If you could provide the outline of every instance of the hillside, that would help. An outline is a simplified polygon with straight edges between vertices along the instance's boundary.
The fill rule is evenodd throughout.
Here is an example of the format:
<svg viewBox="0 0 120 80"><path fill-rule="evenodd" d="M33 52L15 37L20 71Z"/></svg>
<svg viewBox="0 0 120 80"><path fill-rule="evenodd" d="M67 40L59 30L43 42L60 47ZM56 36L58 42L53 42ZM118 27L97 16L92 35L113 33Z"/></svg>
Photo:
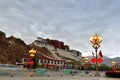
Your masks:
<svg viewBox="0 0 120 80"><path fill-rule="evenodd" d="M0 64L10 64L8 63L15 64L17 62L21 62L21 59L24 57L29 57L29 53L28 53L31 48L33 48L38 52L40 52L48 56L53 57L50 51L45 48L41 48L33 45L29 45L25 44L26 43L22 40L18 38L13 37L15 36L11 36L7 38L6 39L6 34L4 32L0 31ZM38 59L39 58L41 57L40 54L36 54Z"/></svg>

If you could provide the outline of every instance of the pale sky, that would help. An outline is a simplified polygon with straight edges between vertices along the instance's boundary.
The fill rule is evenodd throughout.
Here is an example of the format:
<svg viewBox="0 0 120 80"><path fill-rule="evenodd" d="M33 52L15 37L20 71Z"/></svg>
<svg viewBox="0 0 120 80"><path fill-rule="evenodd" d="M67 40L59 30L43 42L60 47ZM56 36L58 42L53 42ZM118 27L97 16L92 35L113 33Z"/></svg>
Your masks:
<svg viewBox="0 0 120 80"><path fill-rule="evenodd" d="M1 31L5 32L7 37L8 37L12 35L23 40L28 44L33 42L33 41L37 39L37 37L47 38L59 40L64 42L65 44L70 46L70 50L71 49L77 50L83 53L81 54L84 56L92 55L91 51L94 51L89 40L90 36L91 36L97 33L99 35L103 38L103 43L102 41L101 46L98 51L102 49L103 56L114 57L120 57L120 36L119 38L120 32L120 0L0 0L0 31Z"/></svg>

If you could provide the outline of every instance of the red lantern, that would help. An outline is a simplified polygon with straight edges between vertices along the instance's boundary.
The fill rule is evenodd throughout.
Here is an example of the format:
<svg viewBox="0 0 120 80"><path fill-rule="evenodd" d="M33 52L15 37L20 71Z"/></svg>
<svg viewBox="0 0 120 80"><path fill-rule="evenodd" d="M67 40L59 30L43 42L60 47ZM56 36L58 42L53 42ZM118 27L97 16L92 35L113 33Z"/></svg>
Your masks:
<svg viewBox="0 0 120 80"><path fill-rule="evenodd" d="M117 68L112 68L113 71L117 70L115 69Z"/></svg>
<svg viewBox="0 0 120 80"><path fill-rule="evenodd" d="M95 63L96 61L95 57L94 59L93 57L91 60L92 63Z"/></svg>
<svg viewBox="0 0 120 80"><path fill-rule="evenodd" d="M35 63L32 61L30 61L29 64L32 65Z"/></svg>
<svg viewBox="0 0 120 80"><path fill-rule="evenodd" d="M103 59L102 58L98 58L98 62L101 63L102 63Z"/></svg>

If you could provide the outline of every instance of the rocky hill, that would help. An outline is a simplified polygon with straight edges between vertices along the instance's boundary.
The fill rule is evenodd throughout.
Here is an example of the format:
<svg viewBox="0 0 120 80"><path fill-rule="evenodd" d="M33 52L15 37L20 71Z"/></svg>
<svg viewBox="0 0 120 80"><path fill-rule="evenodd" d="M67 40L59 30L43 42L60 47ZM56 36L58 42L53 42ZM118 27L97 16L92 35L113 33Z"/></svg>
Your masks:
<svg viewBox="0 0 120 80"><path fill-rule="evenodd" d="M7 37L6 39L6 34L4 32L0 31L0 64L10 64L8 63L13 64L15 64L17 62L21 62L21 59L24 57L29 57L29 51L32 47L33 48L38 52L40 52L51 57L53 57L49 50L45 49L47 48L42 48L32 45L33 44L29 45L25 44L26 43L22 40L18 38L16 38L13 36ZM38 59L39 58L41 57L40 54L36 54Z"/></svg>

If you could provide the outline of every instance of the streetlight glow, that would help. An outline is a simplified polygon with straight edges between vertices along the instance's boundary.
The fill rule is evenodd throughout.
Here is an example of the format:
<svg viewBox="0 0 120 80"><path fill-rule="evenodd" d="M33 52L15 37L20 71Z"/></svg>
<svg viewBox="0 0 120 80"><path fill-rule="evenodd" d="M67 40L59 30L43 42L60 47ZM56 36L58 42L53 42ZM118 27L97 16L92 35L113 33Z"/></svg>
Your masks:
<svg viewBox="0 0 120 80"><path fill-rule="evenodd" d="M86 57L83 59L85 63L88 63L88 58Z"/></svg>
<svg viewBox="0 0 120 80"><path fill-rule="evenodd" d="M112 67L115 67L116 63L115 61L112 61Z"/></svg>
<svg viewBox="0 0 120 80"><path fill-rule="evenodd" d="M33 59L35 56L36 52L33 48L30 50L29 51L30 57ZM32 67L32 66L34 63L34 61L33 60L29 62L31 69ZM31 76L32 78L33 76L33 70Z"/></svg>
<svg viewBox="0 0 120 80"><path fill-rule="evenodd" d="M31 57L34 57L36 53L37 52L33 49L29 50L29 53Z"/></svg>

